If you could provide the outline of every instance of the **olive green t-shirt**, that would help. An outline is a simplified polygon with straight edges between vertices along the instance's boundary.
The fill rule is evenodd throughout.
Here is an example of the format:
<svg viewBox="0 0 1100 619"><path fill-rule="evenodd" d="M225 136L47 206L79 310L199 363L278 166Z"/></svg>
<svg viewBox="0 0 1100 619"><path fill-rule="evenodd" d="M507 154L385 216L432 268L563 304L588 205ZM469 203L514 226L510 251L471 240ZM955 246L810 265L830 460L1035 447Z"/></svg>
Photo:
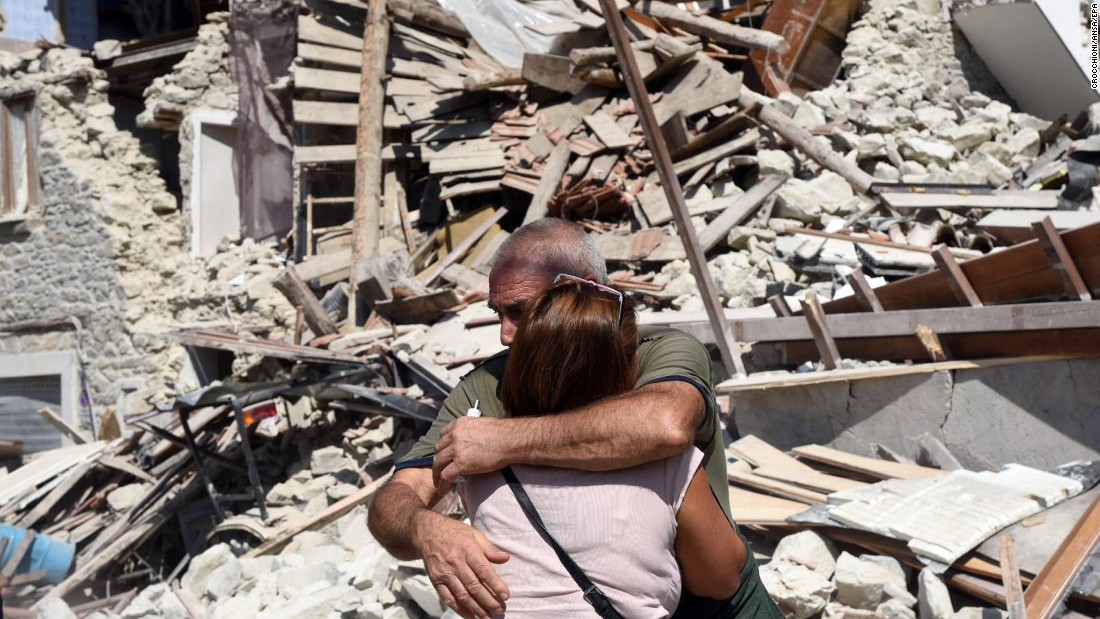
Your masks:
<svg viewBox="0 0 1100 619"><path fill-rule="evenodd" d="M695 434L694 443L704 454L703 466L714 494L732 523L724 447L716 402L711 384L710 359L705 347L691 335L678 330L662 327L640 327L639 374L635 387L673 380L685 381L697 388L706 401L707 413ZM504 417L499 388L508 356L506 349L487 360L466 375L447 398L431 428L397 464L396 469L431 467L436 444L444 427L465 414L477 401L484 417Z"/></svg>

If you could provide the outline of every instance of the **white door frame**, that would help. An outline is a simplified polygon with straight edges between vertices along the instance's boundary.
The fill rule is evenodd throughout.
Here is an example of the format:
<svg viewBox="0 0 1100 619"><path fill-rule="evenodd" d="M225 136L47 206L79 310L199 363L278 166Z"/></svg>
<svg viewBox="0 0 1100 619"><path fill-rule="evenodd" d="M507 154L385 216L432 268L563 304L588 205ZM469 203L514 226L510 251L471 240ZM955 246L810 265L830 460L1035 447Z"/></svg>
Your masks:
<svg viewBox="0 0 1100 619"><path fill-rule="evenodd" d="M237 112L229 110L200 109L192 111L190 115L192 148L191 159L190 209L191 231L191 240L190 255L193 259L199 256L199 242L202 219L201 210L201 190L202 184L200 158L201 152L202 126L207 124L228 127L237 127Z"/></svg>

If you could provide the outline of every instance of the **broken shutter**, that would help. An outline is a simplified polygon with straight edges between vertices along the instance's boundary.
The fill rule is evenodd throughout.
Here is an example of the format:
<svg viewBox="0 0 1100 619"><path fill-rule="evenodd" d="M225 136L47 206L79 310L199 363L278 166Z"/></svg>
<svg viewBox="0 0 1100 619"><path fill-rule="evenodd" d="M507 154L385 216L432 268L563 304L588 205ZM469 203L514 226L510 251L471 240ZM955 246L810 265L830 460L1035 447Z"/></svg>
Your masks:
<svg viewBox="0 0 1100 619"><path fill-rule="evenodd" d="M293 222L293 174L291 95L287 89L267 90L274 82L287 75L296 51L296 30L297 4L289 0L267 0L259 2L232 2L232 27L230 31L230 64L233 76L239 87L238 144L234 154L234 167L240 206L241 232L243 236L255 239L284 236L291 230Z"/></svg>

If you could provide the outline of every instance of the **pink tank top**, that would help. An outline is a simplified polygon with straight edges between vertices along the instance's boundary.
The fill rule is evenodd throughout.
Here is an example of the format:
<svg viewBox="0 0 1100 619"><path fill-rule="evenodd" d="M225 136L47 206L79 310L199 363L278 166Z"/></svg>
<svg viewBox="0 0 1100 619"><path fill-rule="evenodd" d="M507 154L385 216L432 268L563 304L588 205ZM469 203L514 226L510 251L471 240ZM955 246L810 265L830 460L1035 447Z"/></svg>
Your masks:
<svg viewBox="0 0 1100 619"><path fill-rule="evenodd" d="M666 618L673 613L680 599L681 578L673 547L676 531L676 516L691 479L703 459L702 453L694 448L681 455L619 471L592 472L546 467L512 466L548 529L594 583L607 595L621 615L633 619ZM460 490L473 525L512 557L506 563L494 566L511 591L506 617L513 619L597 616L553 551L530 524L499 471L467 477Z"/></svg>

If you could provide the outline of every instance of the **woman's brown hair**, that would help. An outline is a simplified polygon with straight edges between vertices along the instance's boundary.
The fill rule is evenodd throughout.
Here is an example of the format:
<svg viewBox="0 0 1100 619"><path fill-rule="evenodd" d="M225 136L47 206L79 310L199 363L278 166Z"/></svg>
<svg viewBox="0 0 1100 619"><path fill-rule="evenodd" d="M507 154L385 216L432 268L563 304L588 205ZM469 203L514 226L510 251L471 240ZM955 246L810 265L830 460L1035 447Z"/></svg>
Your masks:
<svg viewBox="0 0 1100 619"><path fill-rule="evenodd" d="M501 396L505 411L510 416L525 416L557 413L588 404L601 398L629 391L636 380L636 357L638 338L635 314L628 301L621 305L618 297L587 282L563 279L542 293L529 307L521 321L511 348L501 386Z"/></svg>

